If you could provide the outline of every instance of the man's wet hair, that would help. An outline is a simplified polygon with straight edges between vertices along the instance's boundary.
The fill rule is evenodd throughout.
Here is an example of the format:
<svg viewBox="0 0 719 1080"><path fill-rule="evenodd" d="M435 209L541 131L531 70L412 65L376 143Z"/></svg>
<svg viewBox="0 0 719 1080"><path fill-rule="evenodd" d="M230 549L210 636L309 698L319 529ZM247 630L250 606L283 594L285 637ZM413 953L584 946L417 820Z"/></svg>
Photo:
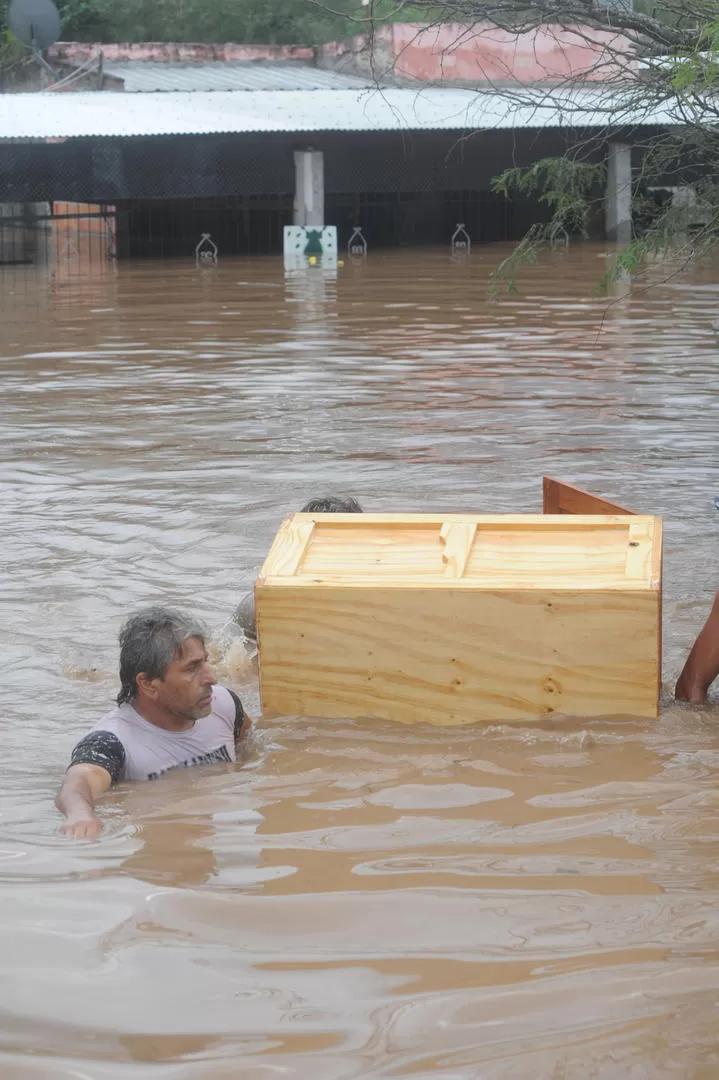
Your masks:
<svg viewBox="0 0 719 1080"><path fill-rule="evenodd" d="M300 513L363 513L362 508L357 500L351 497L347 497L327 496L328 497L314 498L309 500L301 509Z"/></svg>
<svg viewBox="0 0 719 1080"><path fill-rule="evenodd" d="M158 678L163 679L171 662L181 655L184 642L192 638L198 638L205 644L206 630L200 622L179 611L159 606L154 606L142 610L129 617L120 631L120 674L121 688L116 700L118 705L131 701L138 693L137 676L143 672L151 679Z"/></svg>

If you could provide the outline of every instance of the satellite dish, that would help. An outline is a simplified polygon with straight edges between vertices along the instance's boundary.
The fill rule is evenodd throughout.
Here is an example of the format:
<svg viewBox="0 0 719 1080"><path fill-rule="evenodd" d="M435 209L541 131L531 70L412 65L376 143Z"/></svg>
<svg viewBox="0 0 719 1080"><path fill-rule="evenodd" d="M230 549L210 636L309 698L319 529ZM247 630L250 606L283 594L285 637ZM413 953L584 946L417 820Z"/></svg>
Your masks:
<svg viewBox="0 0 719 1080"><path fill-rule="evenodd" d="M8 11L8 26L14 36L25 45L37 52L46 50L58 40L61 30L59 11L52 0L10 0Z"/></svg>

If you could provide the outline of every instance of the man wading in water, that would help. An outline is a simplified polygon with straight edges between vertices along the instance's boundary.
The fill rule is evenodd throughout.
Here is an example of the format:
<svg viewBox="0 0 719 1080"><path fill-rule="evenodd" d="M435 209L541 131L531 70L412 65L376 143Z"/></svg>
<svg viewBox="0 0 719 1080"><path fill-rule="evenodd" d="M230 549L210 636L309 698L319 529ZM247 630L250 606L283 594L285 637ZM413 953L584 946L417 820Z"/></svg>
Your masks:
<svg viewBox="0 0 719 1080"><path fill-rule="evenodd" d="M115 709L104 715L72 751L71 762L55 803L67 820L60 831L74 837L96 837L103 827L94 810L96 800L116 781L153 780L170 769L236 760L236 743L249 724L238 696L216 683L205 649L205 631L199 623L178 612L155 606L130 617L120 632L120 688Z"/></svg>

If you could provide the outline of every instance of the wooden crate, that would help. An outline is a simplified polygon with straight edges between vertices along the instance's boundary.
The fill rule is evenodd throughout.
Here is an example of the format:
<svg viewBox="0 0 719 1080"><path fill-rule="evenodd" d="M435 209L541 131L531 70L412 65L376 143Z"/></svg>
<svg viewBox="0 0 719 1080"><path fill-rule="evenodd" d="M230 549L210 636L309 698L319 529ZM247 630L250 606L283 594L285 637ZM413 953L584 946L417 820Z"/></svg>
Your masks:
<svg viewBox="0 0 719 1080"><path fill-rule="evenodd" d="M490 720L512 720L557 713L591 716L614 714L657 717L661 645L661 519L637 515L294 515L282 524L255 587L263 710L326 717L373 717L450 726Z"/></svg>

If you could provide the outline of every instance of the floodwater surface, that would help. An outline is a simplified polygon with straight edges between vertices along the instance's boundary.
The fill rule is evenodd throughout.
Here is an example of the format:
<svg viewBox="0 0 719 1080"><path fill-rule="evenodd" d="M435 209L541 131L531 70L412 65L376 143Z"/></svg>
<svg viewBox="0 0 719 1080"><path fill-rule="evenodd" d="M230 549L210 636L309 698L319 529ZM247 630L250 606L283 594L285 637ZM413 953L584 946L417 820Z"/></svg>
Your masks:
<svg viewBox="0 0 719 1080"><path fill-rule="evenodd" d="M608 304L593 293L607 253L587 244L525 272L518 293L487 303L487 274L504 251L488 247L459 264L442 251L377 254L330 277L315 269L286 278L280 260L225 261L206 271L180 262L124 266L102 279L50 283L19 269L0 276L2 407L0 411L0 638L2 662L0 785L0 1076L5 1080L364 1080L517 1080L714 1078L719 1068L719 709L674 706L670 689L719 584L719 467L718 265L618 289ZM74 742L111 704L116 688L117 630L127 612L150 601L183 605L212 627L219 674L259 714L254 665L225 623L253 578L282 517L314 494L352 493L371 511L539 511L543 471L665 519L665 705L658 721L567 719L456 730L289 717L258 723L241 765L192 770L112 791L102 804L104 833L94 844L62 838L53 798Z"/></svg>

